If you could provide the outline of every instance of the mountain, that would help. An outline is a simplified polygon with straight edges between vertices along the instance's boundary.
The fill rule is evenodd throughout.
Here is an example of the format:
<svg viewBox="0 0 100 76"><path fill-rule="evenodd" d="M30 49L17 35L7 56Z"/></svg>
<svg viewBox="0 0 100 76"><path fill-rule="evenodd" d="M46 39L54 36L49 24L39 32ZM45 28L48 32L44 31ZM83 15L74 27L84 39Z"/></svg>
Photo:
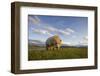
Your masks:
<svg viewBox="0 0 100 76"><path fill-rule="evenodd" d="M45 46L45 42L38 40L28 40L28 44L30 45L39 46Z"/></svg>
<svg viewBox="0 0 100 76"><path fill-rule="evenodd" d="M28 44L34 46L39 46L37 47L45 46L45 42L38 40L28 40ZM87 47L87 45L72 45L66 44L62 44L61 48L62 47L64 48L67 47Z"/></svg>

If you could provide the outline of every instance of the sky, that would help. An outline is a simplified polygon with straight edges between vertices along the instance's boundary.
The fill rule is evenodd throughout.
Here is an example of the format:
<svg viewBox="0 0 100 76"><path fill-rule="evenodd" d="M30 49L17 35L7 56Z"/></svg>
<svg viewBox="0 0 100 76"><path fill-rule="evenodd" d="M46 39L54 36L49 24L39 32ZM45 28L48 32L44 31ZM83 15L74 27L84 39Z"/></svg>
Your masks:
<svg viewBox="0 0 100 76"><path fill-rule="evenodd" d="M87 17L83 17L67 16L53 16L47 15L49 16L45 15L28 15L28 39L31 40L39 40L45 42L47 39L48 38L52 36L57 35L60 37L63 42L63 44L74 45L87 45L88 43L87 44L88 40L88 19Z"/></svg>

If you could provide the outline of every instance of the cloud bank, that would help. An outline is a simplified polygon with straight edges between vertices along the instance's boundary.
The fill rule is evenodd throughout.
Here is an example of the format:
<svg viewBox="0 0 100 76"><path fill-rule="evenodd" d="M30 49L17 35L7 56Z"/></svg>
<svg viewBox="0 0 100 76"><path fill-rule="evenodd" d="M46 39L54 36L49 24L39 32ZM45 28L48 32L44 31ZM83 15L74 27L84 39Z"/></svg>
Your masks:
<svg viewBox="0 0 100 76"><path fill-rule="evenodd" d="M51 36L56 34L60 35L58 34L63 35L69 35L75 32L74 30L70 28L60 29L56 28L52 26L49 25L51 24L43 23L39 17L38 16L34 16L34 17L29 16L29 20L31 21L34 26L34 24L39 26L38 27L38 28L33 29L33 32L38 34L49 35Z"/></svg>

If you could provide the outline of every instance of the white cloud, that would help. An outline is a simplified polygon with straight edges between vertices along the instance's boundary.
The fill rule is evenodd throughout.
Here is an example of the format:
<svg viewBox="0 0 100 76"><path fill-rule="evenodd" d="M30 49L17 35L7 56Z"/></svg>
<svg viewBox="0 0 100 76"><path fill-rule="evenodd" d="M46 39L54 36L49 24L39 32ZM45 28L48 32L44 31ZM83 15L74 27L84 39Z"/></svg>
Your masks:
<svg viewBox="0 0 100 76"><path fill-rule="evenodd" d="M33 29L34 34L35 33L47 35L52 36L52 34L46 30L38 29Z"/></svg>
<svg viewBox="0 0 100 76"><path fill-rule="evenodd" d="M38 16L34 16L35 20L39 22L41 21Z"/></svg>
<svg viewBox="0 0 100 76"><path fill-rule="evenodd" d="M63 29L59 30L58 31L58 32L64 35L69 35L75 32L75 31L70 28L66 28L66 29L61 30Z"/></svg>
<svg viewBox="0 0 100 76"><path fill-rule="evenodd" d="M32 21L33 24L40 25L44 25L42 26L38 26L38 28L33 30L35 31L33 32L40 34L46 34L52 36L52 34L50 33L56 34L65 35L69 35L75 32L74 30L70 28L60 29L57 28L52 26L53 25L50 25L41 21L38 16L34 16L34 17L29 16L29 20Z"/></svg>
<svg viewBox="0 0 100 76"><path fill-rule="evenodd" d="M50 32L54 32L58 31L58 29L47 25L48 26L44 26L44 29L49 31Z"/></svg>
<svg viewBox="0 0 100 76"><path fill-rule="evenodd" d="M62 42L62 44L71 45L71 42Z"/></svg>
<svg viewBox="0 0 100 76"><path fill-rule="evenodd" d="M34 24L38 24L36 25L40 24L40 22L41 20L36 16L33 17L29 16L29 20Z"/></svg>
<svg viewBox="0 0 100 76"><path fill-rule="evenodd" d="M88 45L88 37L87 36L83 37L83 39L78 43L81 45Z"/></svg>
<svg viewBox="0 0 100 76"><path fill-rule="evenodd" d="M87 41L88 40L88 36L85 36L83 39Z"/></svg>
<svg viewBox="0 0 100 76"><path fill-rule="evenodd" d="M53 27L49 25L50 26L46 25L48 26L44 26L43 28L48 31L51 32L59 34L60 33L62 35L69 35L75 32L75 31L69 28L64 29L60 29Z"/></svg>
<svg viewBox="0 0 100 76"><path fill-rule="evenodd" d="M74 30L70 28L66 28L65 31L72 33L76 32Z"/></svg>
<svg viewBox="0 0 100 76"><path fill-rule="evenodd" d="M72 38L76 38L77 36L76 35L72 35Z"/></svg>
<svg viewBox="0 0 100 76"><path fill-rule="evenodd" d="M46 34L52 36L53 34L57 34L60 35L58 34L63 35L67 35L65 36L70 35L75 32L73 29L69 28L65 28L61 29L59 27L59 29L49 24L42 22L38 16L33 16L35 17L29 16L29 19L33 24L38 25L39 25L37 28L33 29L33 32L40 34Z"/></svg>
<svg viewBox="0 0 100 76"><path fill-rule="evenodd" d="M58 30L59 33L65 35L70 35L70 33L63 30Z"/></svg>
<svg viewBox="0 0 100 76"><path fill-rule="evenodd" d="M87 42L85 41L80 41L79 44L82 45L87 45Z"/></svg>

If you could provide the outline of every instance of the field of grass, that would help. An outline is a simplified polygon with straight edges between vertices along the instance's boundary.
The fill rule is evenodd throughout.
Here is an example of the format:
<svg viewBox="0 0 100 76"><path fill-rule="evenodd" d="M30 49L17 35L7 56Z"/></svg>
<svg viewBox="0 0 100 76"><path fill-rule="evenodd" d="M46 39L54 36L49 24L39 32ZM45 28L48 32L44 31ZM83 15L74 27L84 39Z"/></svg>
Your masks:
<svg viewBox="0 0 100 76"><path fill-rule="evenodd" d="M59 50L48 50L48 51L43 47L29 47L28 56L28 60L46 60L59 59L76 59L83 58L87 58L88 56L87 48L85 46L84 48L78 47L69 47L63 48Z"/></svg>

